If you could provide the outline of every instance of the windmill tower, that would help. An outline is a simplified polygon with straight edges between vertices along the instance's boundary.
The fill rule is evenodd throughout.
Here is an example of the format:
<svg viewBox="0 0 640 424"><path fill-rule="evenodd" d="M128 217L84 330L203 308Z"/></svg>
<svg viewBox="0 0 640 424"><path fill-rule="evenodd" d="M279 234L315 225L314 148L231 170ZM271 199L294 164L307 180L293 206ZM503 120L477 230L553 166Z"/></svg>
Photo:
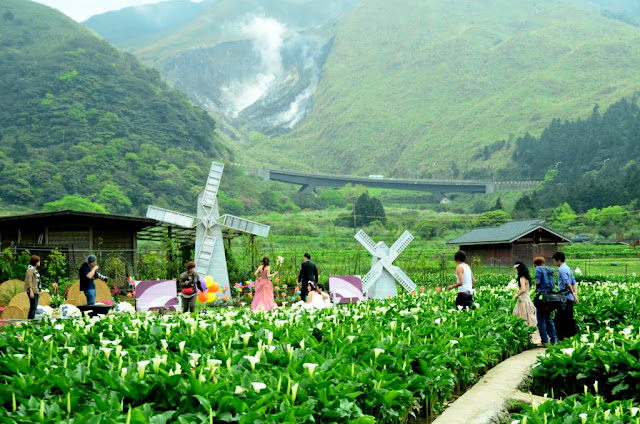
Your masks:
<svg viewBox="0 0 640 424"><path fill-rule="evenodd" d="M224 249L222 229L226 228L267 238L270 230L270 226L258 223L242 218L227 214L220 216L217 200L217 195L224 167L222 163L212 162L205 186L198 197L197 208L197 217L149 205L146 216L161 222L186 228L196 228L195 256L196 272L201 276L210 275L223 287L229 287L229 280Z"/></svg>
<svg viewBox="0 0 640 424"><path fill-rule="evenodd" d="M397 294L396 280L407 292L413 292L416 287L415 283L397 266L393 265L393 261L398 257L414 238L408 231L405 231L390 248L382 241L376 244L363 230L359 230L355 237L372 255L372 267L362 280L362 291L367 293L369 298L378 299L384 299L390 296L394 298Z"/></svg>

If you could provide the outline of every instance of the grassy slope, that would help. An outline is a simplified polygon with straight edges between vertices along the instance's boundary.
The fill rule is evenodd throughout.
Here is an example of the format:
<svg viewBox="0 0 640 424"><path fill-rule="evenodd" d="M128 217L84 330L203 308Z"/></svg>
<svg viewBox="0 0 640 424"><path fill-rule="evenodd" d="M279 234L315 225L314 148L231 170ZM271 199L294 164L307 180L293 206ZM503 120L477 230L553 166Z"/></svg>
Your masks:
<svg viewBox="0 0 640 424"><path fill-rule="evenodd" d="M640 53L640 29L561 2L544 0L535 3L496 0L489 3L464 0L445 2L409 0L366 0L339 25L334 48L323 71L314 109L307 121L289 136L257 143L256 151L266 154L278 165L303 167L310 162L300 158L312 156L317 167L330 171L388 174L393 168L395 175L411 175L407 169L420 169L426 163L436 162L435 168L448 168L455 160L459 169L480 168L488 175L490 164L506 164L510 152L505 149L489 162L467 163L471 156L488 143L529 132L538 133L553 117L574 118L588 114L596 102L606 105L636 91L640 83L640 72L636 66Z"/></svg>

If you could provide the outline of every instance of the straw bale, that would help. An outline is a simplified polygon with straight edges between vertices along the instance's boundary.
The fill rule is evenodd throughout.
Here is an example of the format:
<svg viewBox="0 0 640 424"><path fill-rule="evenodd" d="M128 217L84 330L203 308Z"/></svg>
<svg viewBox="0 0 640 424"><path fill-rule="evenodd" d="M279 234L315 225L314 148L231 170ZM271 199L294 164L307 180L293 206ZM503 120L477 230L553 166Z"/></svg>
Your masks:
<svg viewBox="0 0 640 424"><path fill-rule="evenodd" d="M25 310L18 306L14 305L10 305L5 307L2 313L2 319L27 319L28 313L28 308Z"/></svg>
<svg viewBox="0 0 640 424"><path fill-rule="evenodd" d="M11 280L8 280L0 284L0 307L3 307L9 305L10 301L13 297L19 293L24 292L24 281L15 279Z"/></svg>
<svg viewBox="0 0 640 424"><path fill-rule="evenodd" d="M9 301L9 306L17 306L24 310L28 311L30 307L30 304L29 297L26 292L23 291L12 298L10 302Z"/></svg>
<svg viewBox="0 0 640 424"><path fill-rule="evenodd" d="M30 306L30 303L28 295L26 292L22 292L14 296L9 303L9 305L19 306L24 309L29 310ZM49 293L45 292L41 292L38 301L38 305L43 305L48 306L50 305L51 297Z"/></svg>
<svg viewBox="0 0 640 424"><path fill-rule="evenodd" d="M85 295L81 292L79 294L74 297L72 297L68 296L66 302L67 303L76 306L86 305L87 304L87 300Z"/></svg>
<svg viewBox="0 0 640 424"><path fill-rule="evenodd" d="M111 301L111 291L108 285L103 281L99 279L94 280L96 288L96 302L107 301ZM82 302L83 303L74 304L75 306L82 305L86 305L87 301L84 292L80 291L80 284L78 279L70 288L67 296L67 300L72 299Z"/></svg>
<svg viewBox="0 0 640 424"><path fill-rule="evenodd" d="M51 297L50 293L46 292L41 292L39 295L38 305L49 306L50 306L51 298Z"/></svg>

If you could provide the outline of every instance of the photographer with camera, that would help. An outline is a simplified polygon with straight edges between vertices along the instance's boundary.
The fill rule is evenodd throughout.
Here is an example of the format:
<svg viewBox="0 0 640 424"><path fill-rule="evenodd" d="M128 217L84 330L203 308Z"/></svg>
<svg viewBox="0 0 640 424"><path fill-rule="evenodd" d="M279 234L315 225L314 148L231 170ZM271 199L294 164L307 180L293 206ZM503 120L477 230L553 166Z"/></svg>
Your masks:
<svg viewBox="0 0 640 424"><path fill-rule="evenodd" d="M97 264L97 257L91 253L81 266L79 270L80 290L83 291L87 299L87 305L94 305L96 298L96 289L94 279L97 278L103 280L106 284L109 278L97 272L99 268Z"/></svg>
<svg viewBox="0 0 640 424"><path fill-rule="evenodd" d="M178 280L178 287L181 291L182 305L183 313L196 311L195 310L197 290L199 287L199 276L195 271L196 264L192 261L191 261L186 264L186 271L181 274Z"/></svg>

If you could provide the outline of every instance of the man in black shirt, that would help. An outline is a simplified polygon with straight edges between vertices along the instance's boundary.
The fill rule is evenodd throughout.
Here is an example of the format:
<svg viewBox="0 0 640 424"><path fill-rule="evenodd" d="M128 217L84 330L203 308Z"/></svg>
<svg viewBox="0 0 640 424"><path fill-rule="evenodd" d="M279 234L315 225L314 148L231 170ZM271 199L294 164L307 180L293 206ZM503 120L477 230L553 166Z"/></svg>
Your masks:
<svg viewBox="0 0 640 424"><path fill-rule="evenodd" d="M301 298L304 302L308 294L308 290L307 286L309 281L312 281L317 284L318 282L318 271L316 265L310 261L311 257L309 253L305 253L303 258L303 262L301 266L297 282L301 287Z"/></svg>

